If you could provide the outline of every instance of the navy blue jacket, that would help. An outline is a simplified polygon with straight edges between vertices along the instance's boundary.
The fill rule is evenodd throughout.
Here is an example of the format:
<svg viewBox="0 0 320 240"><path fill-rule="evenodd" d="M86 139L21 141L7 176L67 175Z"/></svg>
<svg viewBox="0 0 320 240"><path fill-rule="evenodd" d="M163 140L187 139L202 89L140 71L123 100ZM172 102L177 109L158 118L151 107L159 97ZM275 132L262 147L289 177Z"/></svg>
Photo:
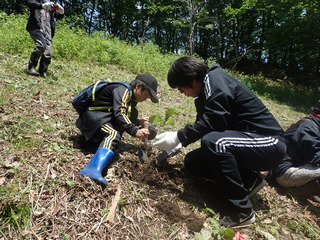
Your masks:
<svg viewBox="0 0 320 240"><path fill-rule="evenodd" d="M288 157L283 160L276 169L273 170L273 174L277 177L282 175L291 167L296 167L301 166L307 164L316 165L320 165L320 115L311 115L305 117L289 127L285 133L285 137L287 144L287 151Z"/></svg>

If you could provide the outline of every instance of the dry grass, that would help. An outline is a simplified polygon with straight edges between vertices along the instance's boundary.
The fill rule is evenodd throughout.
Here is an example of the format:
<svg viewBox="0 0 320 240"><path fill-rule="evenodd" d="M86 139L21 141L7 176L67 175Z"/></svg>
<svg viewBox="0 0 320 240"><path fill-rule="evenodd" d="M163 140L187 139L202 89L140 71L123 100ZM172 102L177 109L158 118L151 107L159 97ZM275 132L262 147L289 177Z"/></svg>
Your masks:
<svg viewBox="0 0 320 240"><path fill-rule="evenodd" d="M74 125L76 114L69 103L75 93L89 82L101 78L105 75L119 81L130 79L134 76L112 66L101 68L89 64L71 63L68 67L65 63L54 60L51 68L55 73L47 79L32 77L25 74L20 62L27 62L25 57L0 54L1 91L0 96L1 137L0 142L0 239L140 239L194 239L197 231L205 240L204 229L210 230L213 237L215 230L226 230L218 226L214 228L210 221L218 216L210 213L214 210L217 214L223 206L211 182L184 178L182 159L185 153L196 145L193 145L171 158L169 167L165 169L156 168L154 163L148 164L141 162L137 154L139 142L125 134L123 142L112 166L109 170L107 178L110 182L107 189L102 189L87 178L79 175L79 171L89 160L92 154L77 148L79 141L79 132ZM319 235L319 205L311 201L301 202L289 196L272 186L267 186L254 197L253 202L258 221L250 227L239 229L250 239L316 239ZM160 97L162 101L159 105L142 104L140 108L143 115L160 114L170 107L177 108L181 114L174 116L176 123L175 128L182 127L185 123L194 120L193 101L184 99L167 88L163 78L157 77L161 82ZM284 127L305 114L293 110L286 105L273 102L263 98L264 101ZM116 210L113 224L106 220L119 185L122 189ZM149 152L150 158L155 159L160 152L154 149ZM159 132L173 128L169 126L160 126ZM213 240L223 236L217 234Z"/></svg>

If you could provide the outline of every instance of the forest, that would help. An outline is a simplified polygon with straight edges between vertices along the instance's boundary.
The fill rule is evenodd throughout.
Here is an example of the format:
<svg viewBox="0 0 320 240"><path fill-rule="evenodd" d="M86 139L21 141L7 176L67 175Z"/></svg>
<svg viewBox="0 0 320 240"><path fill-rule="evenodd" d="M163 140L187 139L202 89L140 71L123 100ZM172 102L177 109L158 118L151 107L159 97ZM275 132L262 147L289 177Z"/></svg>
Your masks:
<svg viewBox="0 0 320 240"><path fill-rule="evenodd" d="M86 33L91 35L99 31L106 36L112 36L130 44L144 46L145 43L150 42L157 45L162 53L169 53L182 54L200 57L205 60L213 60L217 62L223 67L249 74L260 74L267 77L292 82L299 85L314 87L319 85L320 73L320 2L316 0L156 0L143 0L139 1L129 0L57 0L65 9L66 16L65 21L73 28L85 29ZM27 13L28 9L25 4L25 0L1 0L0 8L8 14L20 14Z"/></svg>

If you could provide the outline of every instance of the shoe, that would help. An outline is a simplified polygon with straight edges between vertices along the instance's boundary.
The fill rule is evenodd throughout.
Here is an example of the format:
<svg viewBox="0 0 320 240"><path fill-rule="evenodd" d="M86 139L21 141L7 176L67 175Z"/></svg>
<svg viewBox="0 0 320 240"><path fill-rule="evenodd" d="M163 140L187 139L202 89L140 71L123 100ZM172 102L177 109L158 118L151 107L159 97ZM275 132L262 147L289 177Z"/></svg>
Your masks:
<svg viewBox="0 0 320 240"><path fill-rule="evenodd" d="M44 78L48 77L47 76L47 73L45 72L41 73L40 72L40 76Z"/></svg>
<svg viewBox="0 0 320 240"><path fill-rule="evenodd" d="M264 187L267 183L265 180L258 176L254 181L252 185L248 187L249 197L250 199L253 196Z"/></svg>
<svg viewBox="0 0 320 240"><path fill-rule="evenodd" d="M35 67L30 67L32 68L28 69L28 74L35 76L39 76L40 75L39 72L38 72L33 68Z"/></svg>
<svg viewBox="0 0 320 240"><path fill-rule="evenodd" d="M232 227L247 226L255 222L255 216L253 211L250 215L242 219L241 217L239 220L234 220L232 217L228 216L225 217L220 220L219 221L220 225L224 226L225 227Z"/></svg>

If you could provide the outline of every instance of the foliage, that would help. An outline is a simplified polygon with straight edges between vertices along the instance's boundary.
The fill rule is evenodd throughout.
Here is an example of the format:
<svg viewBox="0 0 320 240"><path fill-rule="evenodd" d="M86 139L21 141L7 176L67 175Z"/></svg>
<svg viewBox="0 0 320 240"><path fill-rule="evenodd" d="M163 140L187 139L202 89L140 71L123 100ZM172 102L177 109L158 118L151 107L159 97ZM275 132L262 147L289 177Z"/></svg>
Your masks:
<svg viewBox="0 0 320 240"><path fill-rule="evenodd" d="M319 35L313 33L315 29L320 29L319 22L315 23L313 19L318 15L320 10L315 1L294 1L246 0L238 7L229 6L225 9L226 15L235 19L233 29L237 29L237 39L233 40L240 40L237 47L238 54L248 61L244 67L242 64L242 69L252 73L254 68L258 68L262 72L269 75L273 73L270 68L284 70L287 77L295 78L298 83L302 84L301 79L304 79L304 86L312 75L315 87L320 83L315 80L319 66L319 40ZM275 78L286 78L278 74ZM264 69L263 65L268 66L269 69Z"/></svg>
<svg viewBox="0 0 320 240"><path fill-rule="evenodd" d="M206 226L207 231L206 235L210 235L210 239L212 238L216 240L230 240L234 237L236 233L233 229L224 227L220 225L218 221L213 218L208 218L206 223L207 227ZM208 239L208 236L204 237L201 233L195 233L195 240L201 240Z"/></svg>
<svg viewBox="0 0 320 240"><path fill-rule="evenodd" d="M149 120L152 123L161 123L163 127L166 123L167 124L171 126L174 126L174 121L171 117L176 114L177 114L177 112L174 108L170 108L166 110L164 119L160 118L162 117L158 115L152 115Z"/></svg>
<svg viewBox="0 0 320 240"><path fill-rule="evenodd" d="M28 227L30 218L31 208L27 203L23 203L14 204L5 206L5 207L0 213L1 224L0 231L4 231L6 228L10 230L10 226L20 231L27 227Z"/></svg>
<svg viewBox="0 0 320 240"><path fill-rule="evenodd" d="M158 47L151 43L145 43L143 49L134 45L129 45L110 35L106 35L101 32L96 32L92 35L86 34L84 30L77 28L70 29L69 25L62 21L58 24L55 38L53 40L53 53L55 58L59 58L67 60L74 60L93 61L100 65L113 64L121 66L134 73L144 73L165 74L169 65L177 56L170 54L160 56L160 52ZM0 33L3 36L0 40L0 48L2 52L29 55L33 46L33 42L25 28L27 15L13 16L7 16L2 13L0 19L1 28ZM21 34L16 34L18 32Z"/></svg>
<svg viewBox="0 0 320 240"><path fill-rule="evenodd" d="M214 57L222 66L245 72L246 74L261 73L265 76L292 82L302 85L319 86L320 59L320 44L319 40L320 26L318 19L320 12L320 6L317 0L296 0L292 1L284 0L234 0L230 1L174 0L163 0L159 1L151 0L136 1L128 0L115 1L107 0L56 0L65 7L66 22L68 26L84 29L88 35L100 32L131 44L139 44L143 47L145 43L152 43L158 46L161 53L182 53L188 55L196 54L205 60ZM12 1L5 0L0 3L0 8L7 13L23 14L27 12L27 8L22 0ZM95 52L97 56L107 61L111 55L99 54Z"/></svg>

